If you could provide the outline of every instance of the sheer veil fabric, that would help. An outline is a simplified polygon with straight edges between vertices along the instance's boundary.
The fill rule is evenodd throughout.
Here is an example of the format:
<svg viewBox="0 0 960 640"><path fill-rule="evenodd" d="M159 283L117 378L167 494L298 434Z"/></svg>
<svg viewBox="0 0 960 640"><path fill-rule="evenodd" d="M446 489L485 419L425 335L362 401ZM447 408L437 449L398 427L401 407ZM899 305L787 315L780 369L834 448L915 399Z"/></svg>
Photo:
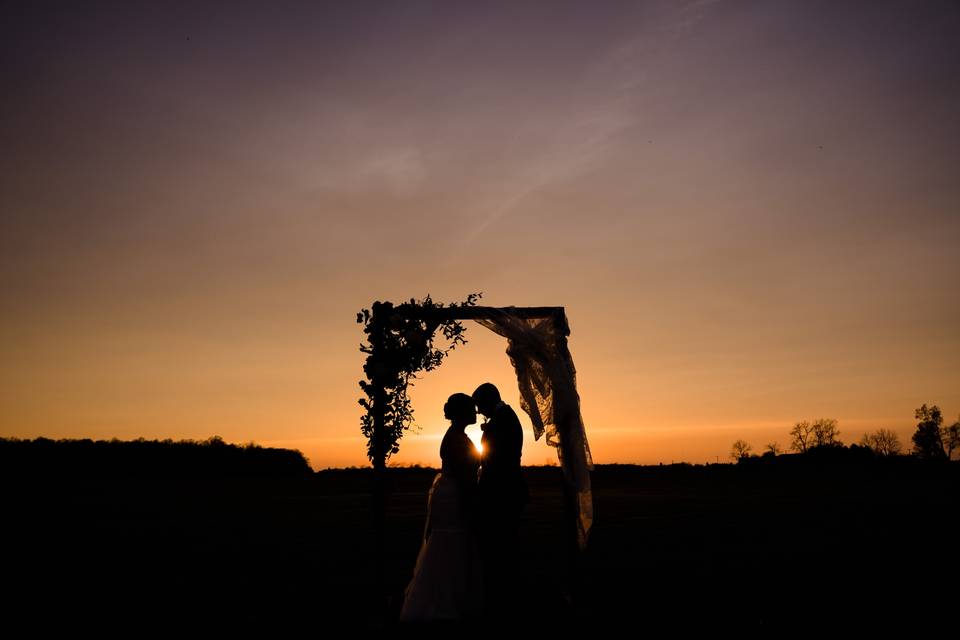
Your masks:
<svg viewBox="0 0 960 640"><path fill-rule="evenodd" d="M578 542L581 549L586 546L593 521L592 495L589 471L594 469L580 409L579 396L576 389L576 373L567 343L570 330L562 307L546 317L526 318L509 312L515 307L485 309L484 317L473 318L476 322L508 339L507 354L516 372L519 386L521 407L530 417L536 441L546 434L546 442L557 449L565 481L575 496L578 530Z"/></svg>

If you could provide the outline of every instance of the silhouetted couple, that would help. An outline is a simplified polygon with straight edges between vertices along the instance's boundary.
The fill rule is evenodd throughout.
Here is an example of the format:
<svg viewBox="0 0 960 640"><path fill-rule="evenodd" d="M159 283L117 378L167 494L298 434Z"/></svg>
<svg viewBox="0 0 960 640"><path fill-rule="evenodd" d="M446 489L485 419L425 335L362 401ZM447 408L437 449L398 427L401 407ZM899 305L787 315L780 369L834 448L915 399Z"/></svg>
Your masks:
<svg viewBox="0 0 960 640"><path fill-rule="evenodd" d="M429 491L427 521L413 576L406 590L401 621L464 621L481 619L506 620L519 618L522 576L518 551L520 516L530 497L521 471L522 429L516 414L501 398L498 389L491 383L483 383L471 396L461 393L452 394L444 406L444 416L451 421L440 445L442 466ZM486 416L479 453L464 431L467 425L476 423L477 411Z"/></svg>

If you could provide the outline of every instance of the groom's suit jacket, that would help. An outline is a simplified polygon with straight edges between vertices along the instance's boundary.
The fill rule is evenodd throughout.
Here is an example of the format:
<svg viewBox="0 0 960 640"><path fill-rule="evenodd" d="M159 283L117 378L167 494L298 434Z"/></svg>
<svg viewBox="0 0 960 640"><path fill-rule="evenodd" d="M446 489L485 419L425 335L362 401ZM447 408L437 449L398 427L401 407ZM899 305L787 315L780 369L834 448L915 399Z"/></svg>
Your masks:
<svg viewBox="0 0 960 640"><path fill-rule="evenodd" d="M529 500L528 489L520 468L523 437L522 428L514 410L505 403L501 403L483 427L481 463L478 482L478 488L481 498L486 504L488 509L498 510L519 511Z"/></svg>

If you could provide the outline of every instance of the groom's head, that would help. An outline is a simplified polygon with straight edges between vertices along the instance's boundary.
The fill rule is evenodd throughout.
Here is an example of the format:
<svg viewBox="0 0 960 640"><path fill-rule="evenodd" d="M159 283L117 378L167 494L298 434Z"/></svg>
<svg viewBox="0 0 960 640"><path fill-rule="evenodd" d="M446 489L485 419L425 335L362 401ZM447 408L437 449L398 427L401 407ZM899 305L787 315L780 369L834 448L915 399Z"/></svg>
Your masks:
<svg viewBox="0 0 960 640"><path fill-rule="evenodd" d="M473 392L472 397L480 413L487 417L491 417L495 408L501 399L498 389L491 383L487 382L482 384Z"/></svg>

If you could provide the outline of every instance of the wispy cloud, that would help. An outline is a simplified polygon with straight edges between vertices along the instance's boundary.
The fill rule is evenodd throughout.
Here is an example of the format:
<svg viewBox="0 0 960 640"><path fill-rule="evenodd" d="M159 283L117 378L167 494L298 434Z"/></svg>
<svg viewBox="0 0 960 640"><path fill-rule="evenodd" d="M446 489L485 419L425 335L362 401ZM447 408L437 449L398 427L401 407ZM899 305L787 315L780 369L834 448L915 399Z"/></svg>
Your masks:
<svg viewBox="0 0 960 640"><path fill-rule="evenodd" d="M312 187L323 190L356 192L385 191L397 196L410 196L416 194L427 179L428 173L420 148L415 146L373 148L358 158L342 162L336 166L332 163L326 163L311 177Z"/></svg>
<svg viewBox="0 0 960 640"><path fill-rule="evenodd" d="M670 16L605 49L571 89L579 94L570 107L552 116L551 133L513 169L514 177L478 206L475 216L477 223L468 231L452 256L452 261L491 227L516 210L532 195L601 167L616 151L625 132L637 124L642 116L642 92L650 59L659 53L671 42L688 35L692 27L705 18L709 8L719 0L697 0L672 7Z"/></svg>

